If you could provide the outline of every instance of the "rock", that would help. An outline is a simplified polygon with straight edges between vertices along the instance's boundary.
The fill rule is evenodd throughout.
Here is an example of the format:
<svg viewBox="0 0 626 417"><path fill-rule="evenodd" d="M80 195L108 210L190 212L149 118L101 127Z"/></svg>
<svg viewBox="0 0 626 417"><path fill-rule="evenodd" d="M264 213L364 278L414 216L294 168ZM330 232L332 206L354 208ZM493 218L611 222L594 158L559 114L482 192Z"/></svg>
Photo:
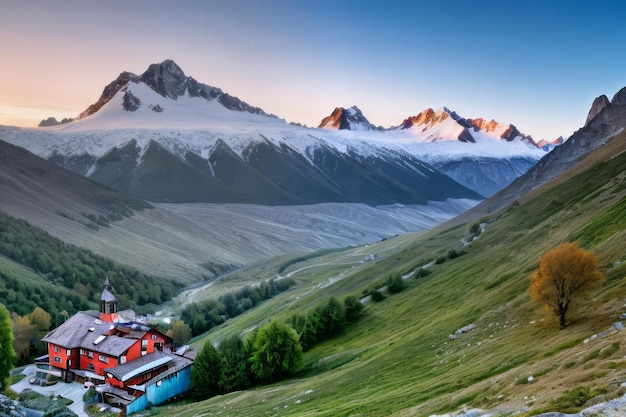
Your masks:
<svg viewBox="0 0 626 417"><path fill-rule="evenodd" d="M585 124L585 126L595 117L606 107L610 104L608 99L606 95L601 95L594 100L588 114Z"/></svg>

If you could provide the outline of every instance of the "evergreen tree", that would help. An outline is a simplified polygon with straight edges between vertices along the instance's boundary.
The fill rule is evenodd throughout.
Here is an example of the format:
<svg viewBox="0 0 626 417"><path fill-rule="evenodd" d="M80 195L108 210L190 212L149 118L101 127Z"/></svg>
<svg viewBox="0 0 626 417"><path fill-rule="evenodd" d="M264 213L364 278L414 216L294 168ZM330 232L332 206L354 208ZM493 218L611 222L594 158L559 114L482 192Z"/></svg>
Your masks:
<svg viewBox="0 0 626 417"><path fill-rule="evenodd" d="M346 326L345 312L338 300L333 297L329 299L326 305L324 306L322 314L322 320L325 331L324 336L327 337L333 336L343 332Z"/></svg>
<svg viewBox="0 0 626 417"><path fill-rule="evenodd" d="M218 392L219 370L219 358L216 350L209 340L204 344L202 349L196 357L192 368L191 379L191 389L192 393L196 398L203 399L208 398Z"/></svg>
<svg viewBox="0 0 626 417"><path fill-rule="evenodd" d="M219 379L218 384L221 389L226 392L230 392L240 389L244 389L251 385L247 367L247 353L243 342L237 335L233 335L224 339L220 344L218 348L219 364Z"/></svg>
<svg viewBox="0 0 626 417"><path fill-rule="evenodd" d="M0 303L0 391L4 391L6 388L11 369L13 369L16 359L17 359L13 348L13 336L11 319L8 311L4 304Z"/></svg>

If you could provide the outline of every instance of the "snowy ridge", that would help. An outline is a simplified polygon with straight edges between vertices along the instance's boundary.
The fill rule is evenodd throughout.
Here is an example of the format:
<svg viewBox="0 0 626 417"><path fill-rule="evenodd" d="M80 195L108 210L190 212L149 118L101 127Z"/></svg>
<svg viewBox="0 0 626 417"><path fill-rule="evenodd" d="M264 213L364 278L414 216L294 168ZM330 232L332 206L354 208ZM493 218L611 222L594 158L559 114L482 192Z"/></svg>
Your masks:
<svg viewBox="0 0 626 417"><path fill-rule="evenodd" d="M517 139L507 141L494 137L502 134L501 129L486 133L480 131L471 133L476 143L466 143L450 139L458 136L463 129L443 108L436 112L437 123L431 123L426 126L415 125L408 129L378 130L340 130L313 129L290 125L283 120L272 117L227 109L216 101L208 101L202 98L185 95L175 99L163 97L142 82L130 82L95 114L72 123L46 128L12 130L12 135L5 131L6 140L27 148L35 154L48 159L54 151L66 155L81 155L85 153L98 157L102 156L109 150L135 139L140 148L145 149L150 141L154 140L179 156L188 150L208 158L217 139L223 139L240 157L250 143L268 140L277 145L284 144L307 156L312 149L321 146L331 147L344 154L351 150L363 155L377 155L389 150L406 152L428 162L459 156L485 156L497 158L507 158L522 156L540 159L546 152ZM135 111L123 110L124 96L128 91L142 102ZM347 112L356 112L356 108L348 108ZM49 139L39 140L40 135Z"/></svg>

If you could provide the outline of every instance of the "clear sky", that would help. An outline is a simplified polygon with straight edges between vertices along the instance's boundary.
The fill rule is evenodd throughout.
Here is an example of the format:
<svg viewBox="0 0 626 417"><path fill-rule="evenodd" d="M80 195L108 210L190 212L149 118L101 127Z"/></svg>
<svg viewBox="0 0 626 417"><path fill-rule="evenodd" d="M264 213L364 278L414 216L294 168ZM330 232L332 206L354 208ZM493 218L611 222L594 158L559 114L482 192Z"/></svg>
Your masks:
<svg viewBox="0 0 626 417"><path fill-rule="evenodd" d="M47 116L74 117L97 100L105 86L124 70L141 74L150 64L173 58L188 75L288 120L315 126L336 107L357 105L372 123L389 127L426 108L446 106L467 118L483 117L513 124L536 139L566 137L582 126L594 98L604 93L610 98L626 84L626 2L619 0L574 1L566 0L462 0L405 0L226 0L178 1L142 0L70 1L0 0L0 125L35 126Z"/></svg>

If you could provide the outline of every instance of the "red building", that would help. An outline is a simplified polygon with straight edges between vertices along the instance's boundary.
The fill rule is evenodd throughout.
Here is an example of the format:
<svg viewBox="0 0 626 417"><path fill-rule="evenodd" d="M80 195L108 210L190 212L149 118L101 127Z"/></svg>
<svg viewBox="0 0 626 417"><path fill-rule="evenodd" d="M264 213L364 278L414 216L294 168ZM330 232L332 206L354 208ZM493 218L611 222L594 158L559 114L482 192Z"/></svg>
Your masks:
<svg viewBox="0 0 626 417"><path fill-rule="evenodd" d="M80 382L91 381L97 384L106 384L105 390L126 405L145 394L147 388L158 375L159 388L164 378L173 375L179 378L180 370L189 369L193 362L189 359L172 353L169 348L173 340L158 330L148 325L146 320L138 317L133 310L118 311L116 298L111 291L111 286L107 277L100 301L100 311L85 311L79 312L41 339L48 344L49 372L59 375L67 381L76 379ZM185 381L176 381L177 386L189 386Z"/></svg>

